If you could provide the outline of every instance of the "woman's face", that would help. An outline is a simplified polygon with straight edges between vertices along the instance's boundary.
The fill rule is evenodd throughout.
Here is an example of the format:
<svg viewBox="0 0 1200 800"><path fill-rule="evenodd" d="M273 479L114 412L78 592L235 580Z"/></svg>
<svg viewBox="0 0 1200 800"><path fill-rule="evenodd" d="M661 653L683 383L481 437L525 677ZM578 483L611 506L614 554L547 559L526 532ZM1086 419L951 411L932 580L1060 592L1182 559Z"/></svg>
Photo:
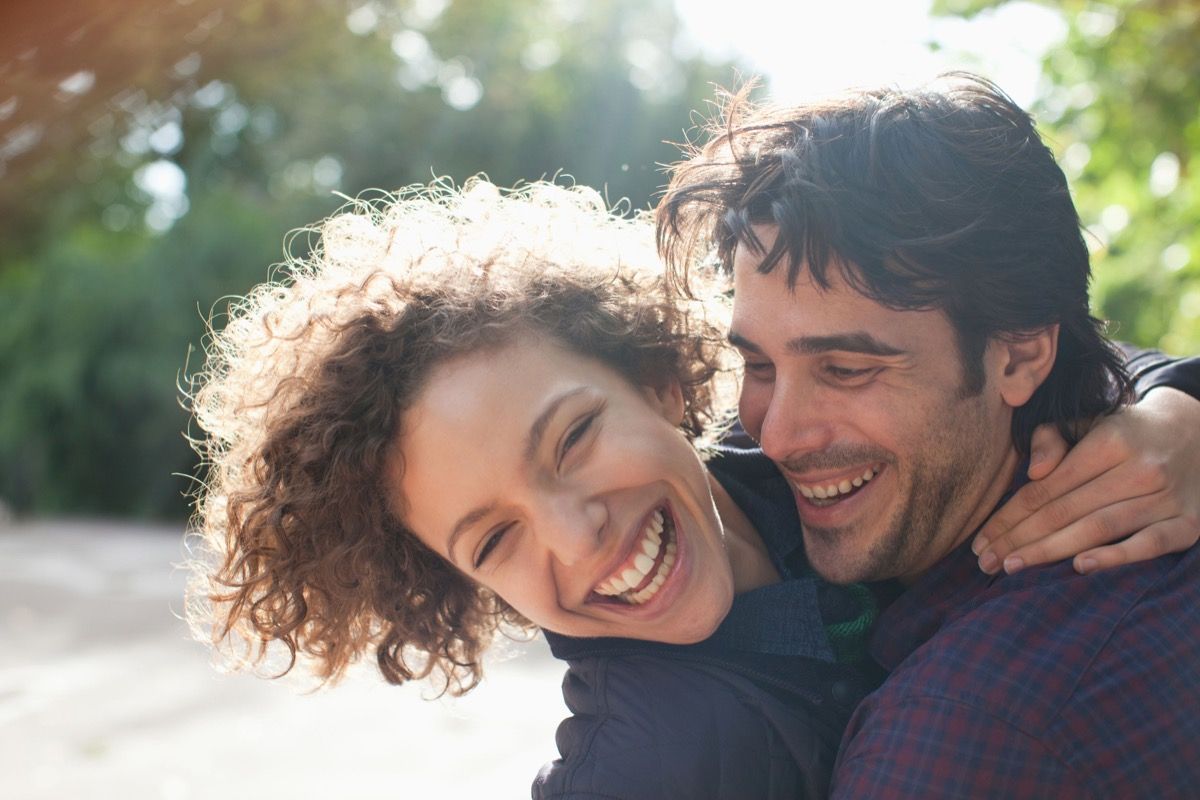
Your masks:
<svg viewBox="0 0 1200 800"><path fill-rule="evenodd" d="M731 567L705 468L678 427L684 409L677 384L659 390L635 386L614 369L544 338L527 335L510 344L448 361L435 369L413 408L403 417L401 438L389 464L388 479L404 521L422 541L539 626L566 635L584 637L617 636L686 644L707 638L727 613L734 593Z"/></svg>

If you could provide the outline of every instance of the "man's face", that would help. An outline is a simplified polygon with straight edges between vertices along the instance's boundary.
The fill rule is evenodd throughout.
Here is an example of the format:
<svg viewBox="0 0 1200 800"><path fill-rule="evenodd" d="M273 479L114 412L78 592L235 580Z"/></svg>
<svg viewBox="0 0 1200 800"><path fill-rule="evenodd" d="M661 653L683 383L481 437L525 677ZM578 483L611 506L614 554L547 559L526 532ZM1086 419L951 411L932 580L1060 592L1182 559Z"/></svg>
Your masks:
<svg viewBox="0 0 1200 800"><path fill-rule="evenodd" d="M803 525L806 548L814 568L835 582L917 577L966 538L985 518L1011 481L1017 458L1009 439L1011 411L996 389L997 356L990 345L984 357L985 387L971 396L964 392L962 363L953 327L941 311L895 311L868 300L836 276L829 290L821 290L803 271L794 289L787 287L785 264L764 275L756 272L762 255L740 244L734 259L735 301L731 337L746 363L740 406L741 421L788 478ZM763 226L756 231L768 251L776 237L774 226Z"/></svg>

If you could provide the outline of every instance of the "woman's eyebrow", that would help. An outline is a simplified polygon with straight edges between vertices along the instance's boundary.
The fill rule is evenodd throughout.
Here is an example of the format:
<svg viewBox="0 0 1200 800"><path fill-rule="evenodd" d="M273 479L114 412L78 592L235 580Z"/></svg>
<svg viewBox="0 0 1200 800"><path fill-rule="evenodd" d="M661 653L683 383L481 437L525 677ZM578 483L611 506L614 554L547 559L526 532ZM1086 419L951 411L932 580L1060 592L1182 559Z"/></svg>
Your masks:
<svg viewBox="0 0 1200 800"><path fill-rule="evenodd" d="M458 561L454 554L454 550L458 540L464 532L481 519L493 511L497 504L493 502L485 506L478 507L464 515L455 525L447 541L447 550L450 560L457 565Z"/></svg>
<svg viewBox="0 0 1200 800"><path fill-rule="evenodd" d="M561 405L576 396L588 391L588 387L581 386L563 392L550 401L532 424L527 438L524 458L527 463L532 462L541 444L548 426Z"/></svg>

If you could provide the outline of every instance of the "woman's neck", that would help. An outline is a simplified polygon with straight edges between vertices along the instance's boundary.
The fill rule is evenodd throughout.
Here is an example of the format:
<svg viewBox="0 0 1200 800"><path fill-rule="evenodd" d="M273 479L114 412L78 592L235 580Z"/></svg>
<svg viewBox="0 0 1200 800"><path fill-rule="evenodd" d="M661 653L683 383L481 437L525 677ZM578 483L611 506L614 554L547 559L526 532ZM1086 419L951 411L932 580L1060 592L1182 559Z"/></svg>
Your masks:
<svg viewBox="0 0 1200 800"><path fill-rule="evenodd" d="M730 561L733 575L735 595L781 581L781 577L772 562L762 538L753 524L715 477L709 472L709 480L715 504L724 532L725 545Z"/></svg>

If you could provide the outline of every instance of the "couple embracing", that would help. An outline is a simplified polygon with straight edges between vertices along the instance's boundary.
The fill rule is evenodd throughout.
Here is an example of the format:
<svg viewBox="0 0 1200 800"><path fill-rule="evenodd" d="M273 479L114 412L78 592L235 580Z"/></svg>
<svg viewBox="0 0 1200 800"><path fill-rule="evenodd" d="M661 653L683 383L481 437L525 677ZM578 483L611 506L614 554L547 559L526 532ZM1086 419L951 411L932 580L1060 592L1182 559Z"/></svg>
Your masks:
<svg viewBox="0 0 1200 800"><path fill-rule="evenodd" d="M256 289L215 337L194 400L210 475L196 521L210 555L198 587L218 642L246 641L260 653L277 641L330 677L369 653L392 683L428 677L465 692L481 678L481 654L502 627L540 628L568 669L562 688L572 715L557 731L561 758L543 768L532 786L535 798L1187 796L1200 782L1200 631L1190 620L1200 599L1196 478L1200 383L1196 361L1116 350L1088 312L1089 257L1064 177L1027 115L987 81L955 75L914 91L861 91L805 107L771 108L735 101L709 141L676 167L652 225L610 215L593 193L539 184L512 194L487 186L408 193L325 220L318 248L292 264L286 281ZM726 383L731 347L743 357L737 427Z"/></svg>

